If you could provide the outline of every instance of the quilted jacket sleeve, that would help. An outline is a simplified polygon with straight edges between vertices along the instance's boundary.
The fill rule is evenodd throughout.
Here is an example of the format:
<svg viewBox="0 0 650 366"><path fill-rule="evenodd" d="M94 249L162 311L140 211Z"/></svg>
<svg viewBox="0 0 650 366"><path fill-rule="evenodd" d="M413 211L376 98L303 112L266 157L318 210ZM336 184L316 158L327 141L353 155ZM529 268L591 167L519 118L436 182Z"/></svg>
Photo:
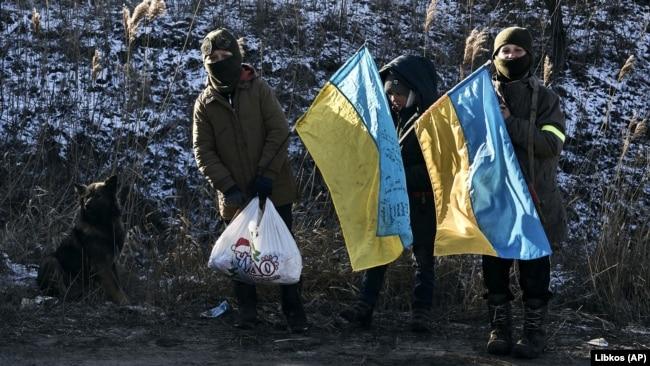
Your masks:
<svg viewBox="0 0 650 366"><path fill-rule="evenodd" d="M564 144L565 126L565 117L560 107L560 102L558 96L547 90L541 89L538 104L538 109L536 125L534 129L533 139L534 153L536 157L543 158L547 158L560 155ZM528 142L528 137L530 122L528 119L518 118L511 115L505 122L513 144L527 150Z"/></svg>
<svg viewBox="0 0 650 366"><path fill-rule="evenodd" d="M194 107L193 118L193 151L199 170L206 176L213 187L222 192L226 191L235 184L230 172L218 156L213 128L206 114L205 105L199 100L197 100Z"/></svg>

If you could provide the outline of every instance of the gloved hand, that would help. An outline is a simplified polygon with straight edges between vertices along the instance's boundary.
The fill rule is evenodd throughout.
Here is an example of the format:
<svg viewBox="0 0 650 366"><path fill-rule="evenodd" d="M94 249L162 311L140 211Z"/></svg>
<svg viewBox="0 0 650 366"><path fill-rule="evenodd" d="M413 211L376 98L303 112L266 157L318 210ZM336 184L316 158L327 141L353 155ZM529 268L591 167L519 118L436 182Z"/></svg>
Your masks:
<svg viewBox="0 0 650 366"><path fill-rule="evenodd" d="M253 196L257 195L261 201L263 201L272 194L272 190L273 182L270 178L265 177L261 175L257 175L253 181L251 185L251 192Z"/></svg>
<svg viewBox="0 0 650 366"><path fill-rule="evenodd" d="M236 185L227 190L224 194L224 205L232 207L243 207L245 200L245 196Z"/></svg>

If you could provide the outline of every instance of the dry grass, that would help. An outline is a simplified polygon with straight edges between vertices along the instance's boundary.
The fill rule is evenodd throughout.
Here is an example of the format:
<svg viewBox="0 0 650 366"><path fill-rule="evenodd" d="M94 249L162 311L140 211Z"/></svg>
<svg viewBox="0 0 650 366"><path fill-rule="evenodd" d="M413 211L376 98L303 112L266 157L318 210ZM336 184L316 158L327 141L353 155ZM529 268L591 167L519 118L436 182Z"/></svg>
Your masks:
<svg viewBox="0 0 650 366"><path fill-rule="evenodd" d="M129 37L129 41L132 42L136 39L137 31L142 22L148 14L150 5L150 0L144 0L135 7L128 22Z"/></svg>
<svg viewBox="0 0 650 366"><path fill-rule="evenodd" d="M636 140L640 140L641 138L645 137L647 132L646 119L641 120L635 115L630 118L627 129L625 131L625 135L623 139L623 146L621 154L619 158L619 167L622 167L622 162L625 157L627 153L631 143Z"/></svg>
<svg viewBox="0 0 650 366"><path fill-rule="evenodd" d="M431 0L431 1L427 7L425 20L424 25L424 32L426 33L430 30L433 25L435 18L437 7L437 0Z"/></svg>
<svg viewBox="0 0 650 366"><path fill-rule="evenodd" d="M624 64L621 68L618 73L617 82L621 83L625 77L633 71L635 67L636 59L634 55L630 55ZM608 103L607 108L603 122L601 126L601 131L605 132L608 128L610 123L610 114L613 107L613 102L615 91L614 86L610 86L610 97Z"/></svg>
<svg viewBox="0 0 650 366"><path fill-rule="evenodd" d="M31 21L32 29L35 34L39 34L40 33L41 25L41 16L39 12L38 12L34 7L32 11Z"/></svg>
<svg viewBox="0 0 650 366"><path fill-rule="evenodd" d="M100 50L95 49L91 64L91 77L94 83L95 80L96 82L97 77L101 71L102 70L101 61L101 55L99 51Z"/></svg>
<svg viewBox="0 0 650 366"><path fill-rule="evenodd" d="M645 209L643 201L644 189L650 181L650 153L642 144L647 135L646 120L633 115L628 124L623 137L621 153L614 171L614 175L606 187L600 215L603 226L593 254L588 257L589 278L596 303L609 314L611 319L622 321L646 321L650 309L650 249L646 243L650 243L650 224L646 218L641 218ZM630 65L624 72L619 73L619 81L632 69ZM634 142L641 142L637 148L632 149Z"/></svg>
<svg viewBox="0 0 650 366"><path fill-rule="evenodd" d="M570 197L571 206L578 202L590 208L584 214L599 224L590 230L576 243L583 248L583 254L576 253L572 263L580 277L588 279L585 283L576 285L574 291L580 295L576 296L582 304L607 315L609 321L626 322L647 322L650 311L650 292L647 285L650 281L650 253L646 244L650 241L650 229L647 218L647 185L650 180L650 156L646 144L646 117L640 117L635 114L626 122L618 115L629 112L614 102L621 85L613 84L608 93L607 105L601 127L594 139L610 139L615 126L620 126L623 133L618 143L620 148L618 156L613 156L612 164L601 161L607 150L603 148L577 149L586 156L582 159L584 164L571 172L578 184L577 191L583 190L582 196ZM634 69L634 57L630 56L618 72L615 81L622 84ZM591 178L596 172L603 173L600 179ZM587 265L583 266L580 260L587 260ZM583 216L573 219L584 220Z"/></svg>
<svg viewBox="0 0 650 366"><path fill-rule="evenodd" d="M634 70L636 59L634 55L630 55L624 64L619 71L617 80L620 82L622 81L624 77Z"/></svg>
<svg viewBox="0 0 650 366"><path fill-rule="evenodd" d="M543 73L543 82L545 86L549 86L552 82L554 77L554 71L555 73L553 62L552 64L551 58L547 55L546 54L544 58Z"/></svg>
<svg viewBox="0 0 650 366"><path fill-rule="evenodd" d="M128 42L130 38L130 33L129 24L131 17L131 13L129 8L125 5L123 5L122 12L122 22L125 32L125 38Z"/></svg>
<svg viewBox="0 0 650 366"><path fill-rule="evenodd" d="M647 136L647 122L646 124L647 119L643 119L645 120L637 121L634 125L633 131L631 136L631 140L633 141L642 139L645 136Z"/></svg>
<svg viewBox="0 0 650 366"><path fill-rule="evenodd" d="M122 14L123 18L123 23L126 33L128 42L131 43L136 39L138 30L144 20L152 21L166 12L166 4L164 0L144 0L136 6L131 13L128 8L124 5Z"/></svg>
<svg viewBox="0 0 650 366"><path fill-rule="evenodd" d="M639 187L629 186L619 187L609 189L605 206L608 211L602 215L605 221L601 237L596 247L594 254L588 257L590 276L596 300L602 309L606 309L611 318L626 321L644 321L650 312L650 265L648 260L650 253L647 243L650 242L650 226L647 221L632 230L627 229L630 213L625 209L627 204L637 200L640 194ZM648 180L645 176L646 185Z"/></svg>
<svg viewBox="0 0 650 366"><path fill-rule="evenodd" d="M247 45L247 41L245 37L241 37L237 39L237 42L242 58L245 58L248 46Z"/></svg>
<svg viewBox="0 0 650 366"><path fill-rule="evenodd" d="M460 68L460 75L461 79L464 78L466 70L472 71L475 60L480 54L488 51L485 46L488 39L488 34L487 29L479 30L474 28L466 39L464 51L463 61Z"/></svg>
<svg viewBox="0 0 650 366"><path fill-rule="evenodd" d="M163 15L166 11L166 4L164 0L151 0L147 14L147 17L150 21L158 17Z"/></svg>

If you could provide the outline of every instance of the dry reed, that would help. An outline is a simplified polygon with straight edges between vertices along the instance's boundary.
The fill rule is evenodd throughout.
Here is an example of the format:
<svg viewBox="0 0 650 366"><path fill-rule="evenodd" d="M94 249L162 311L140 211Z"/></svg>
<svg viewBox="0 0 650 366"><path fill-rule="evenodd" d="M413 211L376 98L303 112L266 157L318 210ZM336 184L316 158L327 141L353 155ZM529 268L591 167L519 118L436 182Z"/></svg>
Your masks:
<svg viewBox="0 0 650 366"><path fill-rule="evenodd" d="M122 11L122 20L125 31L125 38L128 42L130 33L129 26L129 21L131 17L131 14L129 8L125 5L124 4Z"/></svg>
<svg viewBox="0 0 650 366"><path fill-rule="evenodd" d="M133 42L135 40L139 26L140 26L142 21L146 16L149 11L150 0L144 0L135 7L130 18L128 22L129 42Z"/></svg>
<svg viewBox="0 0 650 366"><path fill-rule="evenodd" d="M647 118L637 123L632 134L631 140L633 141L642 138L642 137L647 135L647 127L646 122Z"/></svg>
<svg viewBox="0 0 650 366"><path fill-rule="evenodd" d="M100 53L96 48L94 54L92 58L91 69L91 75L93 82L96 81L97 75L101 72L102 68L101 63L101 55Z"/></svg>
<svg viewBox="0 0 650 366"><path fill-rule="evenodd" d="M636 59L634 55L630 55L620 70L618 76L618 82L621 82L624 77L629 73L634 70L635 62L636 64Z"/></svg>
<svg viewBox="0 0 650 366"><path fill-rule="evenodd" d="M619 165L621 164L624 157L626 155L630 145L630 143L641 138L646 135L647 129L646 123L646 119L640 120L635 114L630 118L623 141L623 145L622 152L619 158Z"/></svg>
<svg viewBox="0 0 650 366"><path fill-rule="evenodd" d="M555 69L550 57L547 54L544 59L543 72L543 82L545 86L549 86L552 82L554 77Z"/></svg>
<svg viewBox="0 0 650 366"><path fill-rule="evenodd" d="M630 119L623 137L623 147L616 166L614 176L610 178L604 194L601 216L602 228L594 252L588 256L589 274L595 299L594 303L605 309L610 317L617 320L634 321L642 320L650 310L650 293L646 284L650 281L647 260L650 254L647 244L650 235L650 227L646 221L638 218L646 216L643 195L643 188L650 178L647 171L650 164L650 155L639 149L633 160L626 159L632 142L645 136L647 132L646 119L641 120L635 113ZM619 82L633 69L634 60L631 56L619 74Z"/></svg>
<svg viewBox="0 0 650 366"><path fill-rule="evenodd" d="M127 39L129 43L133 42L137 35L137 31L145 18L150 21L160 16L166 12L166 4L164 0L144 0L136 6L131 14L129 10L125 5L122 13Z"/></svg>
<svg viewBox="0 0 650 366"><path fill-rule="evenodd" d="M244 37L241 37L237 39L237 43L242 57L243 59L246 55L247 45L246 40Z"/></svg>
<svg viewBox="0 0 650 366"><path fill-rule="evenodd" d="M31 20L32 22L32 29L35 34L39 34L40 32L41 16L39 12L34 8L33 8Z"/></svg>
<svg viewBox="0 0 650 366"><path fill-rule="evenodd" d="M466 39L464 53L463 62L461 66L461 78L463 78L465 73L465 69L472 70L474 62L477 56L484 52L488 52L484 45L487 43L488 36L487 29L479 30L474 28Z"/></svg>
<svg viewBox="0 0 650 366"><path fill-rule="evenodd" d="M162 15L166 12L166 5L164 0L151 0L147 14L147 19L152 20Z"/></svg>
<svg viewBox="0 0 650 366"><path fill-rule="evenodd" d="M437 5L437 0L431 0L431 1L428 6L426 12L426 16L424 24L424 33L428 32L431 28L433 24L435 18Z"/></svg>
<svg viewBox="0 0 650 366"><path fill-rule="evenodd" d="M630 73L634 70L636 59L634 55L630 55L624 64L619 71L617 79L619 83ZM609 126L610 119L610 115L613 104L614 93L615 89L613 84L610 87L610 95L604 119L600 129L602 132L606 131Z"/></svg>

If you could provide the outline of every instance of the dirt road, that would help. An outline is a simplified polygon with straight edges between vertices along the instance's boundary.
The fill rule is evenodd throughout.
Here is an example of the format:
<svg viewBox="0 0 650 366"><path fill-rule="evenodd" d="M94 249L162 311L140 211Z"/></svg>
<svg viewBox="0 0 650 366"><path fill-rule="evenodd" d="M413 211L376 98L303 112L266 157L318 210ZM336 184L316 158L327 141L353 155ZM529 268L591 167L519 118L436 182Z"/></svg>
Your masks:
<svg viewBox="0 0 650 366"><path fill-rule="evenodd" d="M586 343L593 338L606 337L610 347L640 348L644 335L609 329L606 334L600 319L567 309L561 310L551 317L549 349L543 358L533 361L523 361L508 357L498 358L487 355L483 350L487 328L479 310L475 314L453 315L437 319L434 333L424 336L410 332L404 324L408 313L378 312L372 331L363 331L349 328L337 316L309 307L312 327L306 335L291 335L283 328L279 310L271 303L260 307L266 321L252 332L232 328L233 314L228 313L218 318L200 318L200 307L186 307L181 311L170 313L151 306L117 307L108 303L93 304L79 303L15 307L6 303L1 310L0 365L93 365L243 365L432 365L588 365L589 350L594 347Z"/></svg>

